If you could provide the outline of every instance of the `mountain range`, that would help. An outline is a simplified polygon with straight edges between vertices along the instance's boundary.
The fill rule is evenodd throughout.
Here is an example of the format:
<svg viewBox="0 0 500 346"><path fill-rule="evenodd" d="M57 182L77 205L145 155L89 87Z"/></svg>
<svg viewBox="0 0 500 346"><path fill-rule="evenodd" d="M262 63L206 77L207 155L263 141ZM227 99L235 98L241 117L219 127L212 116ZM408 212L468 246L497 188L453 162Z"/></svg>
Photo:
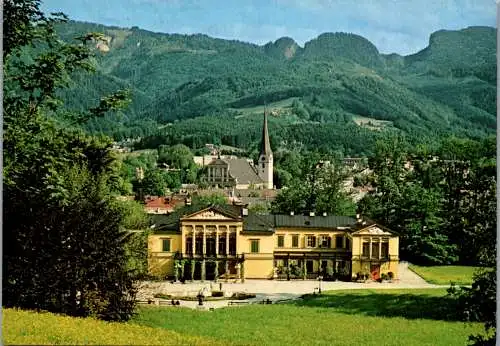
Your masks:
<svg viewBox="0 0 500 346"><path fill-rule="evenodd" d="M89 131L106 133L118 139L141 136L143 147L182 142L194 148L210 142L249 148L258 141L263 109L271 111L270 129L274 134L275 145L285 147L298 146L321 146L326 150L341 149L346 154L366 154L374 140L388 131L403 132L418 141L452 134L476 138L496 133L496 29L489 27L470 27L460 30L441 30L431 34L426 48L412 55L383 54L368 40L353 33L324 33L300 47L291 37L284 37L261 46L239 41L218 39L201 34L190 35L155 33L137 28L121 28L72 21L57 27L61 38L68 41L87 32L101 32L106 36L100 41L95 43L97 72L92 76L74 75L72 87L60 92L69 109L82 109L94 105L98 98L118 89L131 89L133 97L129 109L120 114L90 121L86 126Z"/></svg>

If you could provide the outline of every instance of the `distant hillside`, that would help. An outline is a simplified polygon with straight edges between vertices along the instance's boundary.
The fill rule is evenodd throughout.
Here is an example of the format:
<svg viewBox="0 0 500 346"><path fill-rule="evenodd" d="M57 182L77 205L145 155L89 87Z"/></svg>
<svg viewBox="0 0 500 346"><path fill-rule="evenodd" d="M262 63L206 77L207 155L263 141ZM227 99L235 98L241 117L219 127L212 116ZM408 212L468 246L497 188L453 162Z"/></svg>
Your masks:
<svg viewBox="0 0 500 346"><path fill-rule="evenodd" d="M133 93L133 104L122 116L89 121L88 130L110 134L117 138L150 136L196 145L190 138L197 135L211 141L248 148L254 144L237 136L260 126L262 119L255 114L242 120L241 114L249 114L245 109L293 99L286 112L276 113L275 125L279 127L278 145L288 147L293 143L307 147L313 146L309 131L297 131L297 126L330 128L331 136L342 138L340 131L356 127L357 144L325 138L324 149L335 149L354 154L371 150L367 146L386 131L401 131L418 140L449 134L478 137L494 132L496 120L496 29L487 27L472 27L457 31L437 31L430 36L429 46L413 55L381 54L371 42L361 36L349 33L324 33L300 47L292 38L285 37L261 46L243 42L217 39L204 35L188 35L153 33L135 27L127 29L80 22L72 22L58 27L62 38L68 40L87 32L103 32L108 39L96 44L98 73L90 79L74 76L75 86L62 94L70 108L82 108L94 103L97 98L120 88L130 88ZM197 133L183 134L181 123L194 118L203 119L204 129L196 128ZM222 118L234 124L230 136L218 132ZM368 125L370 119L391 125L381 128ZM369 120L354 122L360 118ZM161 126L170 123L174 126Z"/></svg>

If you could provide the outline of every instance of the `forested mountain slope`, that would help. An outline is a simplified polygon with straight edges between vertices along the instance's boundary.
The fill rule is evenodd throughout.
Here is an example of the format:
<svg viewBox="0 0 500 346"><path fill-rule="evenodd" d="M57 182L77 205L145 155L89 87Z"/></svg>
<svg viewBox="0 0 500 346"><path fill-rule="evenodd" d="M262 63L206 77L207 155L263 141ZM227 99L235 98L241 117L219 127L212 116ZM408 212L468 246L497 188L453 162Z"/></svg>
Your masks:
<svg viewBox="0 0 500 346"><path fill-rule="evenodd" d="M96 44L98 70L92 79L75 77L73 87L62 95L69 107L79 109L95 103L97 98L118 89L128 88L132 91L133 101L129 109L119 116L90 121L86 126L89 131L111 134L117 139L154 136L144 146L182 142L194 147L203 145L203 140L248 148L255 144L253 137L261 123L262 106L266 105L273 113L270 126L278 146L288 147L292 144L307 147L317 146L318 140L324 150L343 150L345 154L367 154L374 139L388 131L401 131L418 142L449 134L479 138L494 132L496 121L496 64L495 47L496 29L487 27L472 27L457 31L439 31L432 34L427 48L413 55L381 54L373 44L361 36L347 33L324 33L301 47L291 38L285 37L261 46L248 43L212 38L202 34L188 35L153 33L135 27L128 29L77 22L71 22L58 28L62 38L68 40L88 32L102 32L106 39ZM231 126L225 133L220 132L222 122Z"/></svg>

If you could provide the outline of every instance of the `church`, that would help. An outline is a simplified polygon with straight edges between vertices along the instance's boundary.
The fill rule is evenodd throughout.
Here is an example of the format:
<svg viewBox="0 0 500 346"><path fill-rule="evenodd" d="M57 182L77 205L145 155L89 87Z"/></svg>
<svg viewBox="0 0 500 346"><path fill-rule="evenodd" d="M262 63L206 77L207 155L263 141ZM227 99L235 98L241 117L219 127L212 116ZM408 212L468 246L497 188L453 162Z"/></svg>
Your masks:
<svg viewBox="0 0 500 346"><path fill-rule="evenodd" d="M274 189L273 178L273 155L270 144L267 119L267 113L265 112L262 132L261 147L258 161L255 165L251 159L239 158L222 158L219 156L206 165L206 173L204 177L204 181L210 188L234 188L239 190L254 189Z"/></svg>

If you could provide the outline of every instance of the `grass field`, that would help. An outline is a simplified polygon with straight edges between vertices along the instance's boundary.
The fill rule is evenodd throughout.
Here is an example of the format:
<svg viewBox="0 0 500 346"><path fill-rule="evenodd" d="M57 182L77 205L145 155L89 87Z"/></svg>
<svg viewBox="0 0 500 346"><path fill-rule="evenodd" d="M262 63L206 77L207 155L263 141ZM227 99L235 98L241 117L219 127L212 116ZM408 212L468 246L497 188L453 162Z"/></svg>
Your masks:
<svg viewBox="0 0 500 346"><path fill-rule="evenodd" d="M259 345L434 345L465 345L468 335L481 333L482 324L456 321L450 313L454 302L446 297L446 289L408 290L353 290L331 291L319 296L306 296L304 300L288 304L268 305L255 305L218 309L214 311L198 311L185 308L161 307L141 307L137 316L125 324L99 322L92 319L77 319L45 313L39 314L8 309L4 309L4 344L179 344L208 345L212 344Z"/></svg>
<svg viewBox="0 0 500 346"><path fill-rule="evenodd" d="M270 103L265 106L264 105L260 105L252 107L238 108L232 108L231 110L237 111L241 113L237 118L245 117L245 116L257 114L262 115L265 109L269 111L274 110L284 110L291 107L294 100L299 99L295 97L291 98L285 99L275 102Z"/></svg>
<svg viewBox="0 0 500 346"><path fill-rule="evenodd" d="M392 121L378 120L373 118L365 117L357 115L353 115L352 119L358 126L362 126L375 130L380 130L388 126L392 126L393 122Z"/></svg>
<svg viewBox="0 0 500 346"><path fill-rule="evenodd" d="M203 312L173 308L152 308L144 307L133 322L149 327L164 328L184 334L215 338L237 344L266 345L429 345L465 345L468 335L482 332L482 325L455 321L449 314L452 310L452 300L445 298L446 290L442 289L433 290L354 290L332 291L320 296L308 296L305 300L285 305L256 305Z"/></svg>
<svg viewBox="0 0 500 346"><path fill-rule="evenodd" d="M473 274L478 267L466 266L424 266L410 265L409 268L420 276L429 283L434 284L446 285L452 282L459 285L472 285L472 280Z"/></svg>
<svg viewBox="0 0 500 346"><path fill-rule="evenodd" d="M3 309L2 331L3 339L1 344L30 345L68 345L72 344L89 345L127 345L131 344L140 345L220 345L224 343L219 340L215 340L205 337L195 337L164 329L152 328L130 323L110 323L88 318L75 318L48 313L40 313L10 309Z"/></svg>

